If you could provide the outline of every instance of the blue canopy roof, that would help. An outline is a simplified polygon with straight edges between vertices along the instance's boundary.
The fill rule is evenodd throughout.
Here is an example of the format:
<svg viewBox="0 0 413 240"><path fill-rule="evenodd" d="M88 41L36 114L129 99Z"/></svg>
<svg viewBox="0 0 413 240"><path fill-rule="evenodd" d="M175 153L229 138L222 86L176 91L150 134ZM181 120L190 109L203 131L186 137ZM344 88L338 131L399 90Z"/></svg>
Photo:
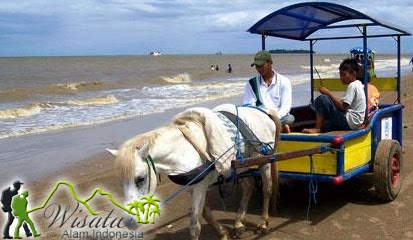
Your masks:
<svg viewBox="0 0 413 240"><path fill-rule="evenodd" d="M355 54L363 54L364 52L364 48L362 47L355 47L351 49L350 48L350 53ZM374 55L374 51L373 51L370 49L368 47L366 52L369 54L373 53Z"/></svg>
<svg viewBox="0 0 413 240"><path fill-rule="evenodd" d="M283 38L299 40L309 40L308 36L321 29L351 27L358 27L366 24L366 23L360 24L361 23L340 26L331 24L349 20L365 20L368 26L378 26L392 31L392 33L387 36L406 35L410 35L410 33L398 27L392 25L372 18L360 12L345 6L326 2L306 2L304 3L294 4L276 11L268 15L253 25L248 31L255 34L260 34L268 36L273 36Z"/></svg>

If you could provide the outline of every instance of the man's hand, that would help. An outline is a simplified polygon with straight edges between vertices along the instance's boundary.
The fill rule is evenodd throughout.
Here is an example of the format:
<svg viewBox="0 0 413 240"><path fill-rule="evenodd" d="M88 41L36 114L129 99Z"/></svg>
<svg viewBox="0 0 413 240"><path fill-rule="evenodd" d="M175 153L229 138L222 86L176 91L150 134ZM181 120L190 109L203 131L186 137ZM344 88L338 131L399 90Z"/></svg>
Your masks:
<svg viewBox="0 0 413 240"><path fill-rule="evenodd" d="M322 86L319 87L319 92L323 94L329 95L330 93L330 91L326 88Z"/></svg>

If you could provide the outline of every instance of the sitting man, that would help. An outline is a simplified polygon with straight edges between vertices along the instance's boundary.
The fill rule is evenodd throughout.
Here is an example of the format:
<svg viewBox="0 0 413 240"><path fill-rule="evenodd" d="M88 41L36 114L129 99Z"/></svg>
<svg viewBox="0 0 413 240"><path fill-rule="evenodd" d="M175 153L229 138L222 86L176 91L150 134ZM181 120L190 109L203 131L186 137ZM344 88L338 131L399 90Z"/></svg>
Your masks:
<svg viewBox="0 0 413 240"><path fill-rule="evenodd" d="M251 105L266 109L271 109L278 113L283 128L282 132L289 133L290 131L289 124L293 123L295 119L290 113L292 102L292 89L290 80L284 76L274 71L272 65L273 63L271 55L268 51L260 51L255 54L254 61L251 65L255 67L259 75L249 80L245 87L245 92L243 98L244 105Z"/></svg>
<svg viewBox="0 0 413 240"><path fill-rule="evenodd" d="M316 114L316 123L315 128L305 129L301 132L308 133L315 133L332 131L337 130L355 130L360 128L364 122L365 118L366 104L366 99L363 84L359 81L357 81L357 74L359 70L359 65L355 59L345 59L341 64L339 68L340 74L340 79L342 83L348 85L344 95L341 99L334 96L326 87L320 87L319 92L320 90L321 96L317 97L314 103Z"/></svg>

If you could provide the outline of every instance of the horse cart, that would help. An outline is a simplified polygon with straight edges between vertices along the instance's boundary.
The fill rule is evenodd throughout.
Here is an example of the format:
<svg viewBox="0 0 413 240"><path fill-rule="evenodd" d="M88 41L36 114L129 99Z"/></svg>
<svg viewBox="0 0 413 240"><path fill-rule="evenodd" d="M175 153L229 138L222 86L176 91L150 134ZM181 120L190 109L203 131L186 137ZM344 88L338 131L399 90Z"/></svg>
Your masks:
<svg viewBox="0 0 413 240"><path fill-rule="evenodd" d="M262 35L262 49L265 49L266 37L271 36L309 42L310 54L311 102L313 102L319 86L324 86L333 91L343 91L343 85L336 79L315 79L313 74L314 64L314 45L321 40L363 40L363 65L368 65L367 40L383 37L393 38L397 44L397 77L376 77L370 80L380 91L390 91L394 96L394 102L386 103L382 102L371 118L366 119L364 128L352 131L340 131L312 134L304 134L300 131L314 124L315 114L310 105L294 107L291 111L297 121L291 126L292 133L281 135L276 154L273 148L280 130L278 118L267 118L265 113L254 108L243 107L227 104L210 109L199 107L192 108L176 115L170 124L136 136L124 142L117 151L109 150L116 158L116 165L124 195L124 205L133 205L135 199L155 192L158 180L157 174L166 174L173 182L184 186L162 201L162 205L166 204L184 190L191 190L192 200L189 231L192 239L199 239L201 231L201 215L211 225L220 239L227 239L227 231L213 216L206 200L207 190L223 176L228 177L232 174L247 171L250 166L258 165L262 182L263 199L261 216L256 229L268 230L269 208L269 200L276 187L276 164L280 177L285 178L322 181L339 184L355 176L368 172L374 173L376 189L380 198L386 201L393 201L400 191L402 180L403 157L402 152L402 128L403 106L401 102L400 59L400 46L401 36L406 36L411 34L393 25L383 23L353 9L333 3L311 2L292 5L278 10L263 18L250 28L249 32ZM243 223L253 187L249 177L242 182L243 194L234 225L236 232L246 228ZM245 144L241 147L240 141L232 139L240 139L242 122L246 123L244 129L250 129L249 137L244 135L243 142L259 143L259 149L271 151L261 151ZM138 213L128 212L123 219L127 226L133 227L133 217ZM366 96L368 68L364 66L364 80ZM244 156L239 156L239 151L243 146ZM318 36L322 31L330 34ZM331 33L338 34L332 37Z"/></svg>
<svg viewBox="0 0 413 240"><path fill-rule="evenodd" d="M261 19L248 30L250 33L262 35L262 50L266 47L266 40L268 36L294 40L305 41L309 43L310 84L311 88L311 101L312 103L319 87L323 86L333 91L341 92L345 90L339 79L323 79L315 78L313 73L314 65L314 48L315 44L325 40L347 40L354 44L354 40L361 39L363 48L362 57L364 66L368 66L369 53L367 46L368 41L377 38L393 38L396 44L397 58L397 75L389 77L373 77L370 82L377 87L380 92L389 91L394 95L393 102L387 103L381 102L378 108L370 118L366 120L363 128L351 131L337 131L313 134L302 134L301 129L314 126L315 122L315 113L309 105L295 107L290 111L295 117L295 122L291 127L292 132L288 134L282 134L277 153L273 156L261 156L232 162L232 168L244 167L265 162L276 161L280 177L286 178L323 181L338 185L351 178L364 173L374 173L375 182L375 189L379 198L385 201L391 201L395 199L400 191L403 177L402 130L403 105L400 98L401 90L401 79L400 52L401 36L407 36L411 34L396 26L381 22L353 9L338 4L322 2L309 2L292 5L276 11ZM368 68L364 67L364 83L366 96L368 96L367 87L367 80Z"/></svg>

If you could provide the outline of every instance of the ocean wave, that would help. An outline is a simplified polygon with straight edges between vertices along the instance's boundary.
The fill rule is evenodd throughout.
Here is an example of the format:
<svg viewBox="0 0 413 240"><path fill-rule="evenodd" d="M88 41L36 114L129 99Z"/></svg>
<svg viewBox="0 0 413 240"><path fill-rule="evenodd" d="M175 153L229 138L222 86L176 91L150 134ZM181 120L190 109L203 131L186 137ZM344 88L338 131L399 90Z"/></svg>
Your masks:
<svg viewBox="0 0 413 240"><path fill-rule="evenodd" d="M172 83L188 83L192 82L190 75L187 73L182 73L184 74L179 74L175 76L171 77L163 76L161 76L161 79L167 82Z"/></svg>
<svg viewBox="0 0 413 240"><path fill-rule="evenodd" d="M79 91L92 90L101 90L109 86L108 84L98 81L92 82L85 82L65 83L61 83L44 86L27 86L5 89L0 89L0 102L12 102L30 99L34 96L48 96L52 95L57 96L64 94L71 93Z"/></svg>
<svg viewBox="0 0 413 240"><path fill-rule="evenodd" d="M201 84L193 86L195 88L229 88L243 86L247 83L244 81L242 82L222 82L207 84Z"/></svg>
<svg viewBox="0 0 413 240"><path fill-rule="evenodd" d="M179 84L175 85L171 85L152 87L143 87L141 91L142 95L148 96L152 98L161 96L166 98L167 97L174 97L182 95L183 93L187 93L191 91L192 87L188 84Z"/></svg>
<svg viewBox="0 0 413 240"><path fill-rule="evenodd" d="M22 107L12 108L8 109L0 110L0 119L11 119L32 116L38 114L43 110L41 109L49 108L53 108L52 104L46 103L34 103Z"/></svg>
<svg viewBox="0 0 413 240"><path fill-rule="evenodd" d="M67 103L67 104L79 106L98 105L103 105L117 103L120 101L113 95L109 95L107 96L99 97L81 100L69 100Z"/></svg>
<svg viewBox="0 0 413 240"><path fill-rule="evenodd" d="M102 82L98 81L95 81L91 82L82 82L66 83L62 83L51 85L52 88L55 88L60 89L73 91L87 89L87 90L96 88L100 88L105 84Z"/></svg>

